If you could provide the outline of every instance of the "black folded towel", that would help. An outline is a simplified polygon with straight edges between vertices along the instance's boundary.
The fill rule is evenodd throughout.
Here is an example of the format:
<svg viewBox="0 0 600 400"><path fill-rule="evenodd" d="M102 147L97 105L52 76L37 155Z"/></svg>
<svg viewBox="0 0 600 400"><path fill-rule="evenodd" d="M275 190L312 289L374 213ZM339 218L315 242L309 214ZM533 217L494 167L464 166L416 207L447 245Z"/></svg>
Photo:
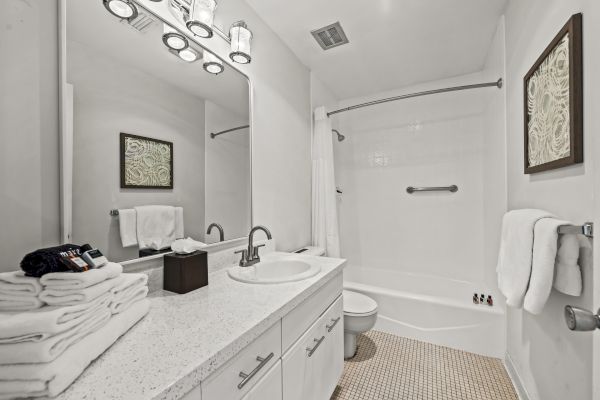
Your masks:
<svg viewBox="0 0 600 400"><path fill-rule="evenodd" d="M27 276L40 277L48 273L69 271L69 269L61 260L60 253L74 250L78 252L80 250L80 246L72 244L66 244L58 246L42 249L40 249L26 255L21 262L20 266Z"/></svg>

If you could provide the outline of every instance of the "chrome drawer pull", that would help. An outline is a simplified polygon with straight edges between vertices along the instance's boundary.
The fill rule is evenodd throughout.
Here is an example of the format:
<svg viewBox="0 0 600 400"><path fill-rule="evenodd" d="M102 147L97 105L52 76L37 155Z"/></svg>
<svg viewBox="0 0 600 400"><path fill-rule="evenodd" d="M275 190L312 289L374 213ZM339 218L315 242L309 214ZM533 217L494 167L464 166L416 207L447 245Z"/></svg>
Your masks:
<svg viewBox="0 0 600 400"><path fill-rule="evenodd" d="M327 331L330 332L333 330L333 329L337 324L340 321L341 317L340 317L333 319L332 317L331 321L334 322L330 325L326 325Z"/></svg>
<svg viewBox="0 0 600 400"><path fill-rule="evenodd" d="M238 376L244 379L237 385L238 389L242 389L264 366L273 358L274 354L272 351L265 359L257 355L256 359L260 363L248 374L240 372Z"/></svg>
<svg viewBox="0 0 600 400"><path fill-rule="evenodd" d="M311 357L317 349L321 344L325 338L325 336L323 336L319 339L314 339L315 344L316 343L313 348L307 347L306 349L308 352L308 357Z"/></svg>

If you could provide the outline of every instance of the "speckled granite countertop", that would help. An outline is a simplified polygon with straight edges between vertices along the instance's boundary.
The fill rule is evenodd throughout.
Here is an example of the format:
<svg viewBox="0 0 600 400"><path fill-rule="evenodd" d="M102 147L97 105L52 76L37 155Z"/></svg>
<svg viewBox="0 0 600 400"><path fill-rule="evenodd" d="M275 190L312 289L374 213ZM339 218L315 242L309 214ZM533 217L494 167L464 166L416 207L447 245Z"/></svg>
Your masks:
<svg viewBox="0 0 600 400"><path fill-rule="evenodd" d="M322 272L304 281L270 285L240 283L228 277L226 269L210 273L208 286L183 295L173 295L168 292L158 292L151 296L151 309L148 315L94 362L57 400L103 399L178 399L197 386L207 377L276 322L340 272L344 265L344 260L283 253L271 253L263 259L288 257L319 265Z"/></svg>

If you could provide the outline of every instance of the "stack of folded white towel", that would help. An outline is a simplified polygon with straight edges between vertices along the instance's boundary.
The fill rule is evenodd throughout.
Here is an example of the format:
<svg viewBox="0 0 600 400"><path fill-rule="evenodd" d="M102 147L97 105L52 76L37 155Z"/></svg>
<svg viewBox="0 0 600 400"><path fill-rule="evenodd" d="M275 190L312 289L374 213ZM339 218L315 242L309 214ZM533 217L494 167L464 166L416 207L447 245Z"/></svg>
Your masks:
<svg viewBox="0 0 600 400"><path fill-rule="evenodd" d="M583 291L581 268L578 264L580 249L590 247L589 240L582 235L567 234L558 236L558 228L562 225L573 225L569 222L555 218L551 213L542 210L528 209L508 211L503 218L502 235L497 270L499 287L506 299L507 305L514 307L521 307L533 314L540 314L550 295L552 288L562 293L579 297Z"/></svg>
<svg viewBox="0 0 600 400"><path fill-rule="evenodd" d="M146 315L149 310L147 274L123 274L121 264L109 263L103 267L79 273L71 272L50 273L39 278L27 277L20 271L0 273L0 399L47 396L56 396L68 387L84 370L88 365L142 318Z"/></svg>

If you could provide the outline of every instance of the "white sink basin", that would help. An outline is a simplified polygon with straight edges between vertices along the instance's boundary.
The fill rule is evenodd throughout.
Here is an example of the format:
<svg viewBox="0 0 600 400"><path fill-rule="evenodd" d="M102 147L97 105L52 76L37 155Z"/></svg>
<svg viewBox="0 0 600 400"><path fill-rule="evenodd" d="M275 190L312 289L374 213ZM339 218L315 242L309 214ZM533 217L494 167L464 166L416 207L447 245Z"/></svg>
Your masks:
<svg viewBox="0 0 600 400"><path fill-rule="evenodd" d="M263 261L252 266L246 267L234 267L228 270L228 275L233 279L241 282L250 283L265 284L280 283L296 281L307 279L314 276L320 272L320 267L311 265L306 262L298 260L284 260Z"/></svg>

